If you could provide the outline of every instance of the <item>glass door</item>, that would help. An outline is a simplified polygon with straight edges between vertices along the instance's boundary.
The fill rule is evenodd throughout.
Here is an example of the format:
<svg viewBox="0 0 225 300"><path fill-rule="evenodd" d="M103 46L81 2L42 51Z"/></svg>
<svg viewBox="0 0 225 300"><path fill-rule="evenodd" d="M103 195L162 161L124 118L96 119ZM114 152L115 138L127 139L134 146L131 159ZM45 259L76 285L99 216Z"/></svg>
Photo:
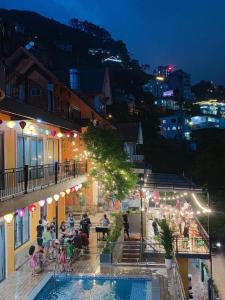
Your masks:
<svg viewBox="0 0 225 300"><path fill-rule="evenodd" d="M0 282L4 280L5 278L5 229L4 224L1 224L0 222Z"/></svg>

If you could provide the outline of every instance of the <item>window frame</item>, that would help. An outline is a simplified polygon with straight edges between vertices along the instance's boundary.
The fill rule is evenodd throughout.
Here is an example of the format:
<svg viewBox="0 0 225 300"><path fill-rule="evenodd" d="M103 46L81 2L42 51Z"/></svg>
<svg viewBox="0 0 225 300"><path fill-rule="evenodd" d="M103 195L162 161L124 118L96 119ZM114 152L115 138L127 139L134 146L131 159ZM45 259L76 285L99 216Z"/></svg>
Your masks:
<svg viewBox="0 0 225 300"><path fill-rule="evenodd" d="M28 222L27 226L28 232L27 238L25 240L24 237L23 231L24 223L23 225L24 216L20 217L18 213L16 212L14 215L14 250L18 249L30 240L30 213L28 207L26 207L25 210L27 210L28 218ZM16 244L17 230L17 226L16 224L17 220L17 216L19 219L20 223L21 223L19 228L21 239L21 244L17 245Z"/></svg>

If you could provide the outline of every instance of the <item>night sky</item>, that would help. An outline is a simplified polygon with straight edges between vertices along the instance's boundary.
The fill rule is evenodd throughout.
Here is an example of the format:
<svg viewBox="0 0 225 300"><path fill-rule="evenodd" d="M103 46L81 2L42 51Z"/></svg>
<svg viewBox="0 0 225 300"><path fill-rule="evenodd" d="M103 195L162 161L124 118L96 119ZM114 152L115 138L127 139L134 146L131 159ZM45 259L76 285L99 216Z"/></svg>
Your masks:
<svg viewBox="0 0 225 300"><path fill-rule="evenodd" d="M0 0L0 8L10 8L36 11L43 15L56 19L67 24L70 18L76 17L82 20L88 20L105 28L112 34L115 39L121 39L126 42L129 50L141 63L148 63L151 67L151 71L158 65L172 64L177 68L181 68L192 74L192 83L203 79L225 84L225 0L163 0L159 1L155 0L117 0L111 1L99 0Z"/></svg>

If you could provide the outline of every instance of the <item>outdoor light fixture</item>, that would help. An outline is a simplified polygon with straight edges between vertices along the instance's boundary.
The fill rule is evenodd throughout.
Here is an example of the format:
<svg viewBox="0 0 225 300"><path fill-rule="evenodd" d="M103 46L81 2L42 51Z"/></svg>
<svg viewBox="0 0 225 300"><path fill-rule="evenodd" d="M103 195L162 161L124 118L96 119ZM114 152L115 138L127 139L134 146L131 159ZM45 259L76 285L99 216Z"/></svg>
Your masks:
<svg viewBox="0 0 225 300"><path fill-rule="evenodd" d="M216 245L219 249L221 247L221 243L219 242L217 242Z"/></svg>
<svg viewBox="0 0 225 300"><path fill-rule="evenodd" d="M36 210L36 205L32 204L28 206L28 207L29 212L33 212L32 213Z"/></svg>
<svg viewBox="0 0 225 300"><path fill-rule="evenodd" d="M66 137L68 138L72 135L69 133L70 132L66 133Z"/></svg>
<svg viewBox="0 0 225 300"><path fill-rule="evenodd" d="M8 121L6 124L7 127L11 129L12 129L16 126L16 122L14 121Z"/></svg>
<svg viewBox="0 0 225 300"><path fill-rule="evenodd" d="M46 129L45 132L46 135L49 135L50 131Z"/></svg>
<svg viewBox="0 0 225 300"><path fill-rule="evenodd" d="M65 194L65 192L60 192L60 196L63 197L65 197L66 192Z"/></svg>
<svg viewBox="0 0 225 300"><path fill-rule="evenodd" d="M70 193L70 189L66 189L66 194L69 195Z"/></svg>
<svg viewBox="0 0 225 300"><path fill-rule="evenodd" d="M57 137L62 138L63 136L63 135L60 131L58 134L57 132Z"/></svg>
<svg viewBox="0 0 225 300"><path fill-rule="evenodd" d="M40 207L43 207L45 204L45 200L40 200L39 203Z"/></svg>
<svg viewBox="0 0 225 300"><path fill-rule="evenodd" d="M46 200L48 204L51 204L53 200L53 198L52 197L48 197Z"/></svg>
<svg viewBox="0 0 225 300"><path fill-rule="evenodd" d="M29 130L32 132L35 128L33 124L29 125Z"/></svg>
<svg viewBox="0 0 225 300"><path fill-rule="evenodd" d="M75 191L75 187L72 187L71 190L71 192L74 192Z"/></svg>
<svg viewBox="0 0 225 300"><path fill-rule="evenodd" d="M51 130L51 134L54 138L56 134L56 130Z"/></svg>
<svg viewBox="0 0 225 300"><path fill-rule="evenodd" d="M22 130L25 128L26 124L26 122L24 121L20 121L19 124Z"/></svg>
<svg viewBox="0 0 225 300"><path fill-rule="evenodd" d="M55 194L53 197L55 201L58 201L60 197L58 194Z"/></svg>
<svg viewBox="0 0 225 300"><path fill-rule="evenodd" d="M4 219L8 224L11 223L12 219L13 221L13 214L9 213L11 214L6 214L4 217Z"/></svg>
<svg viewBox="0 0 225 300"><path fill-rule="evenodd" d="M19 216L22 217L24 216L25 212L25 208L21 208L23 209L18 209L17 211Z"/></svg>
<svg viewBox="0 0 225 300"><path fill-rule="evenodd" d="M73 136L75 138L77 138L78 134L76 133L74 133Z"/></svg>

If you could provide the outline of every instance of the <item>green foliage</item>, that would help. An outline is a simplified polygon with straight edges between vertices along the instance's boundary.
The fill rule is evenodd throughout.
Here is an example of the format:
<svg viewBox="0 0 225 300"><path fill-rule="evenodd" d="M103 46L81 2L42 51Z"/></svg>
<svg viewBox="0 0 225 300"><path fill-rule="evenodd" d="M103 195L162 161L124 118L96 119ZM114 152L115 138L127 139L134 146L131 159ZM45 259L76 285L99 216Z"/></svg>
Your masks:
<svg viewBox="0 0 225 300"><path fill-rule="evenodd" d="M161 220L158 220L157 222L159 225L161 229L161 231L159 234L159 240L162 245L163 246L166 253L165 256L167 258L172 258L173 254L173 245L174 237L173 232L170 228L168 223L165 218Z"/></svg>
<svg viewBox="0 0 225 300"><path fill-rule="evenodd" d="M94 163L92 170L91 169L90 174L94 177L101 183L104 188L105 193L109 195L113 196L122 201L128 193L135 187L137 179L135 175L132 170L132 165L127 161L127 157L123 150L121 146L122 144L120 139L116 130L109 128L96 127L91 125L88 129L86 133L84 133L82 137L85 144L90 157Z"/></svg>
<svg viewBox="0 0 225 300"><path fill-rule="evenodd" d="M112 250L115 244L114 244L118 239L120 236L123 225L123 220L122 213L115 213L112 215L114 218L114 226L110 233L109 237L107 240L107 242L102 252L103 253L111 253Z"/></svg>

